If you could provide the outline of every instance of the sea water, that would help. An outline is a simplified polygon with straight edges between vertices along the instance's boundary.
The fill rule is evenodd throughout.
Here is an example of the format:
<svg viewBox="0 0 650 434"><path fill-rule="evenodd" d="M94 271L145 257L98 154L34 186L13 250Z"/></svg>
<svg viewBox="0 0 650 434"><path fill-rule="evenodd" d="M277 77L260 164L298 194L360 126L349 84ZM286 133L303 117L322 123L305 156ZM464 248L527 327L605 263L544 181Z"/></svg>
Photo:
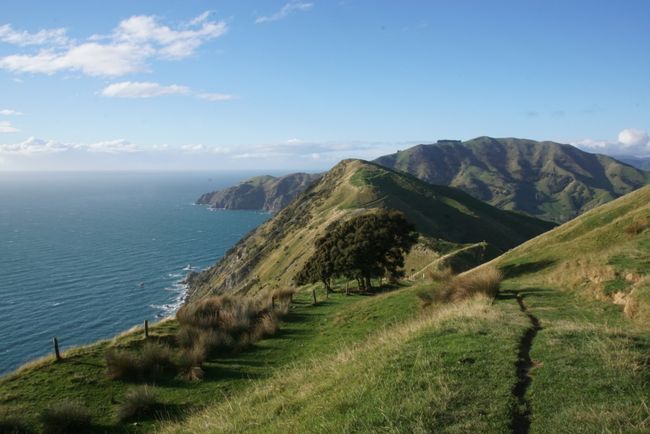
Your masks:
<svg viewBox="0 0 650 434"><path fill-rule="evenodd" d="M212 265L245 234L269 218L269 214L252 211L212 211L192 203L203 193L225 187L251 175L245 173L0 173L0 374L7 373L26 361L52 352L52 337L57 336L63 349L109 337L146 320L153 321L173 314L183 300L186 288L182 282L189 269L200 270Z"/></svg>

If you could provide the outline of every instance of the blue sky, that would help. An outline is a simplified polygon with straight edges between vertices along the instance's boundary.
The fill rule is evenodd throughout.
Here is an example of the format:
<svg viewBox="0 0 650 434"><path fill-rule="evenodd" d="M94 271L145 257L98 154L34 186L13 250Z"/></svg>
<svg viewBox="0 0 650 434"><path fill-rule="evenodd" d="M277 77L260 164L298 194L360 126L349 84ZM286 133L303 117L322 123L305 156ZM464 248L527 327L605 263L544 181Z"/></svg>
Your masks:
<svg viewBox="0 0 650 434"><path fill-rule="evenodd" d="M0 170L141 169L323 169L346 157L372 158L418 143L429 143L441 138L469 139L480 135L521 137L572 143L588 150L617 154L650 155L650 3L646 1L392 1L334 0L196 1L25 1L4 3L0 21Z"/></svg>

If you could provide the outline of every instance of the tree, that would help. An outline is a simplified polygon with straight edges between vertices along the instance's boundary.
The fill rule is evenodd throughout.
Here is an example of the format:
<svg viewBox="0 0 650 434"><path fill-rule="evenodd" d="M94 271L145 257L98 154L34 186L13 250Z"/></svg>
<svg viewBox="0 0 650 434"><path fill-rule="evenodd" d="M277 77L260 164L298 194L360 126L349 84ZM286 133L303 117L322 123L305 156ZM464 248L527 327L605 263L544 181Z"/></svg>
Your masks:
<svg viewBox="0 0 650 434"><path fill-rule="evenodd" d="M338 222L328 228L327 234L316 241L314 254L308 259L305 265L295 278L298 285L322 281L327 291L331 291L331 279L340 276L356 280L360 290L372 290L371 278L383 277L387 274L394 277L402 274L401 269L404 265L404 254L408 253L417 240L417 234L413 225L407 221L402 212L380 210L356 217L344 222Z"/></svg>

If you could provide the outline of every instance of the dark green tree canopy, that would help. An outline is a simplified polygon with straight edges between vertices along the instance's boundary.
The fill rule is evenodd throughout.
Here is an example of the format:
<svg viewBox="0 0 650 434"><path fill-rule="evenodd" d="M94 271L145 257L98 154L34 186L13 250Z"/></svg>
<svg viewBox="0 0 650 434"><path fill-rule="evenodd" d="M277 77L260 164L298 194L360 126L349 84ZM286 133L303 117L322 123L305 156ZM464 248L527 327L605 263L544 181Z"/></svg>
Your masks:
<svg viewBox="0 0 650 434"><path fill-rule="evenodd" d="M399 276L404 265L404 254L408 253L417 240L418 236L413 225L407 221L403 213L396 211L379 210L374 212L359 216L330 226L326 235L316 240L315 251L295 278L296 283L300 285L322 281L327 290L331 290L331 279L340 276L357 280L360 289L371 290L370 279L386 276Z"/></svg>

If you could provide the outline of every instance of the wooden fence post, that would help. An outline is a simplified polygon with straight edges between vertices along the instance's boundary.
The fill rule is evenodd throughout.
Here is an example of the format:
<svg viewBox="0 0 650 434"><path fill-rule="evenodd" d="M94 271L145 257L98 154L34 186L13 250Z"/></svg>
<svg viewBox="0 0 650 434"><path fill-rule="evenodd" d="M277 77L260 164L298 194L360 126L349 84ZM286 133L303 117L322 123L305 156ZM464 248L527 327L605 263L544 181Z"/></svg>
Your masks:
<svg viewBox="0 0 650 434"><path fill-rule="evenodd" d="M312 289L312 295L313 301L313 305L316 305L317 303L316 293L315 289Z"/></svg>
<svg viewBox="0 0 650 434"><path fill-rule="evenodd" d="M53 343L56 360L57 361L61 361L62 359L61 355L60 354L59 346L57 337L54 337L53 339Z"/></svg>
<svg viewBox="0 0 650 434"><path fill-rule="evenodd" d="M149 337L149 325L148 320L144 320L144 335L145 339L148 339Z"/></svg>

